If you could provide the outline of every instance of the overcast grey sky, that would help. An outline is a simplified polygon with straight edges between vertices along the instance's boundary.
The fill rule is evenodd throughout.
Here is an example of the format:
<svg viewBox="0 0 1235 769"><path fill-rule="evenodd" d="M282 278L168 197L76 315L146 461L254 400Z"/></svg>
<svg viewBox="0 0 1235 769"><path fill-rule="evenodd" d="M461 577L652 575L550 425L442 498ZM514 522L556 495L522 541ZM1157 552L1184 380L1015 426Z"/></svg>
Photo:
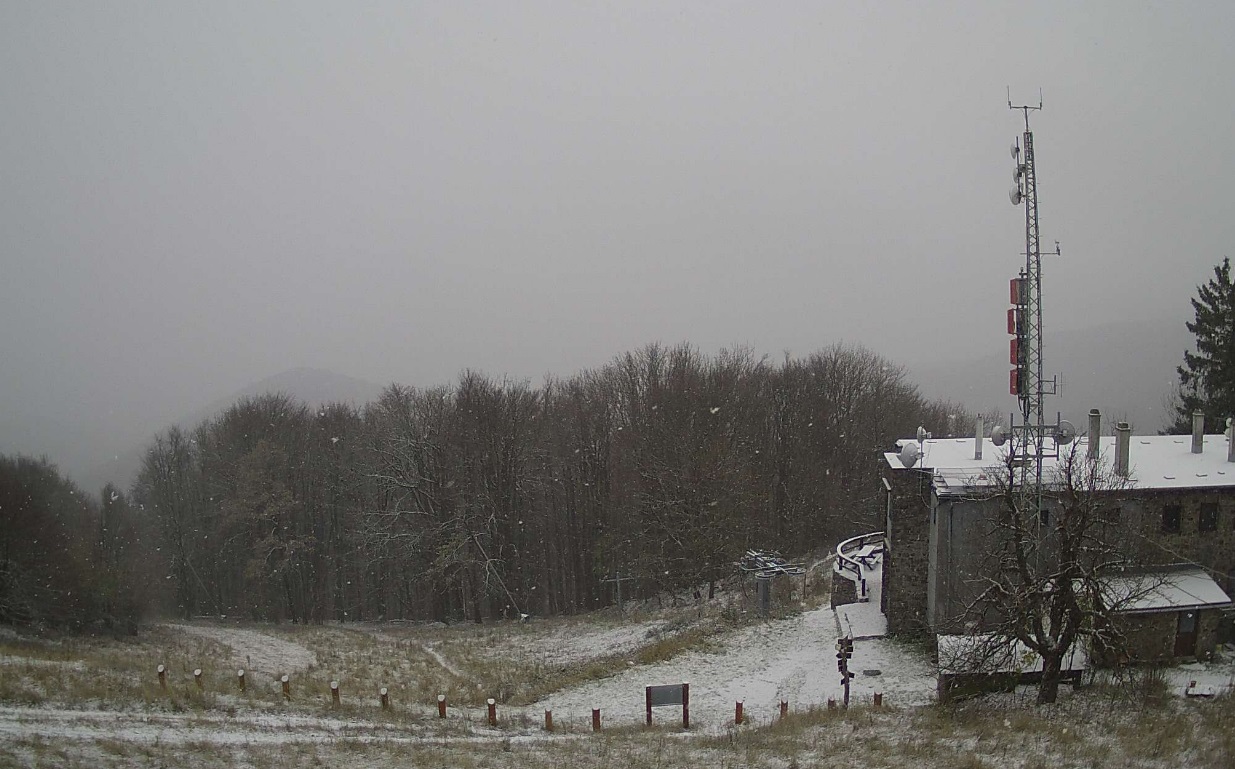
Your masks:
<svg viewBox="0 0 1235 769"><path fill-rule="evenodd" d="M1013 166L1007 148L1023 125L1005 100L1036 101L1041 87L1047 108L1034 116L1044 240L1062 240L1065 256L1045 263L1047 334L1136 316L1186 321L1189 297L1235 242L1231 192L1235 165L1235 2L945 3L349 3L10 2L0 5L0 411L51 416L138 435L249 382L295 366L321 367L379 382L445 384L465 366L537 381L547 372L566 375L652 341L690 341L708 352L733 344L801 355L839 340L860 342L900 362L969 357L1005 346L1006 282L1023 262L1023 213L1006 200Z"/></svg>

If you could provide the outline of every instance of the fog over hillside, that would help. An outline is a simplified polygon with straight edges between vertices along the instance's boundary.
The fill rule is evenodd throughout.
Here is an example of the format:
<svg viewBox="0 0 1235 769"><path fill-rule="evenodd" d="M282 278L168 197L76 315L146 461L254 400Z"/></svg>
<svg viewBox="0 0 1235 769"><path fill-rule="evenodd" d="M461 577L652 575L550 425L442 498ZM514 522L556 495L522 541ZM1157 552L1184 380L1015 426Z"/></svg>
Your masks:
<svg viewBox="0 0 1235 769"><path fill-rule="evenodd" d="M1104 416L1104 430L1111 430L1118 418L1130 422L1136 434L1153 434L1165 428L1170 419L1168 398L1179 388L1176 367L1182 362L1184 349L1191 349L1192 339L1181 318L1118 322L1064 332L1046 332L1044 376L1060 375L1061 395L1045 399L1049 419L1056 413L1080 426L1091 408L1099 408ZM1005 414L1020 410L1014 397L1008 394L1008 351L1004 349L970 357L932 361L910 366L910 375L926 396L953 399L983 413L992 410Z"/></svg>
<svg viewBox="0 0 1235 769"><path fill-rule="evenodd" d="M1043 266L1048 365L1065 373L1065 397L1108 403L1147 429L1158 425L1165 360L1183 352L1172 336L1160 352L1120 339L1125 355L1100 364L1073 363L1059 331L1166 316L1183 325L1191 295L1235 244L1229 189L1235 168L1235 64L1235 3L1225 0L1172 3L1125 2L967 3L406 3L96 3L0 2L0 169L0 451L47 454L87 487L104 478L94 467L271 373L303 367L419 387L447 384L466 368L527 382L589 370L651 342L804 356L838 342L858 344L920 372L926 391L1010 409L1001 365L1008 280L1025 266L1026 208L1009 205L1013 141L1024 144L1025 116L1008 103L1030 105L1042 245L1063 250ZM1091 356L1106 361L1110 344L1096 337ZM957 379L954 365L969 359L979 371Z"/></svg>

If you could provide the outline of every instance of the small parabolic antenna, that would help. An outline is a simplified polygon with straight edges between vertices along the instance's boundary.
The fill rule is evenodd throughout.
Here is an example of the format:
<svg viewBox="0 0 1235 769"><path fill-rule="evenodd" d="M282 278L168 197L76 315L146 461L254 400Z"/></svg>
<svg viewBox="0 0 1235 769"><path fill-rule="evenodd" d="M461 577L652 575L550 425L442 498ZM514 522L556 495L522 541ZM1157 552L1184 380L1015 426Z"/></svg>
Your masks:
<svg viewBox="0 0 1235 769"><path fill-rule="evenodd" d="M923 426L918 426L916 433L917 440L920 442L924 441L928 436L927 432Z"/></svg>
<svg viewBox="0 0 1235 769"><path fill-rule="evenodd" d="M909 468L913 467L917 463L920 453L917 443L907 442L898 454L898 457L904 467Z"/></svg>
<svg viewBox="0 0 1235 769"><path fill-rule="evenodd" d="M1020 150L1019 146L1015 141L1010 147L1010 154L1013 159L1015 159L1018 157Z"/></svg>
<svg viewBox="0 0 1235 769"><path fill-rule="evenodd" d="M1075 439L1077 434L1075 426L1066 420L1061 420L1057 426L1055 434L1055 440L1058 445L1066 445L1070 443Z"/></svg>
<svg viewBox="0 0 1235 769"><path fill-rule="evenodd" d="M1005 444L1007 440L1007 434L1005 428L997 425L992 429L991 438L992 443L996 446L1001 446Z"/></svg>
<svg viewBox="0 0 1235 769"><path fill-rule="evenodd" d="M1022 193L1019 187L1014 185L1009 191L1008 195L1012 205L1019 205L1022 199Z"/></svg>

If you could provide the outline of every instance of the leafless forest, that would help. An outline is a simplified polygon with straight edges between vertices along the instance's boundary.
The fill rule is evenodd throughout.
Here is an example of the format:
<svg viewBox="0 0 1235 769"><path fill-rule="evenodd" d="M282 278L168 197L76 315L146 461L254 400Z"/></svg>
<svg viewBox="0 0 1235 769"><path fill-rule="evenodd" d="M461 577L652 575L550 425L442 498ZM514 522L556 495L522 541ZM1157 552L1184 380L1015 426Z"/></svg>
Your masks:
<svg viewBox="0 0 1235 769"><path fill-rule="evenodd" d="M450 386L425 389L392 386L373 404L311 407L279 392L241 401L192 429L170 428L151 440L138 481L126 492L107 486L97 501L60 477L48 461L5 459L0 489L0 621L127 626L144 613L304 622L397 619L453 621L583 612L613 603L613 584L602 581L621 572L626 596L703 592L734 571L733 562L749 547L801 553L880 526L882 506L877 477L879 451L920 425L946 426L959 407L922 399L901 368L860 347L835 346L803 358L768 361L741 349L707 356L688 346L651 345L568 379L549 379L538 387L466 371Z"/></svg>

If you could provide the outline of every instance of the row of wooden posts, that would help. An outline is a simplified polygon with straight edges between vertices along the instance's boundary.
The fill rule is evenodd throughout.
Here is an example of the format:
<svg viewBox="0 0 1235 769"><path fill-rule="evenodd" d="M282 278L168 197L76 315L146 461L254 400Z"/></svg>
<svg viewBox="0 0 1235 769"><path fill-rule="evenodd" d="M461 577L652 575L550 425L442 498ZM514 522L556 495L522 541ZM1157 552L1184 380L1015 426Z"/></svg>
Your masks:
<svg viewBox="0 0 1235 769"><path fill-rule="evenodd" d="M488 698L486 702L488 724L495 727L498 725L496 699ZM443 719L447 718L447 698L445 694L438 694L437 699L438 718ZM338 680L331 680L330 685L333 706L339 706L341 702L340 686ZM745 724L744 704L741 700L735 703L734 725ZM592 731L602 731L601 708L592 708ZM380 687L379 692L379 701L382 709L390 709L389 687ZM285 674L280 677L282 692L285 699L291 700L290 676ZM160 688L167 689L167 671L165 665L159 664L156 669ZM554 732L554 726L552 710L546 709L544 713L544 730ZM239 669L236 674L240 691L246 691L246 673L244 669ZM782 699L779 703L779 718L785 719L789 712L789 702ZM202 669L198 668L193 671L195 682L198 689L204 689ZM683 728L689 728L689 711L687 703L683 703ZM883 700L881 691L873 694L873 706L882 708ZM836 700L828 699L827 706L830 711L838 708ZM647 725L652 725L651 704L647 712Z"/></svg>

